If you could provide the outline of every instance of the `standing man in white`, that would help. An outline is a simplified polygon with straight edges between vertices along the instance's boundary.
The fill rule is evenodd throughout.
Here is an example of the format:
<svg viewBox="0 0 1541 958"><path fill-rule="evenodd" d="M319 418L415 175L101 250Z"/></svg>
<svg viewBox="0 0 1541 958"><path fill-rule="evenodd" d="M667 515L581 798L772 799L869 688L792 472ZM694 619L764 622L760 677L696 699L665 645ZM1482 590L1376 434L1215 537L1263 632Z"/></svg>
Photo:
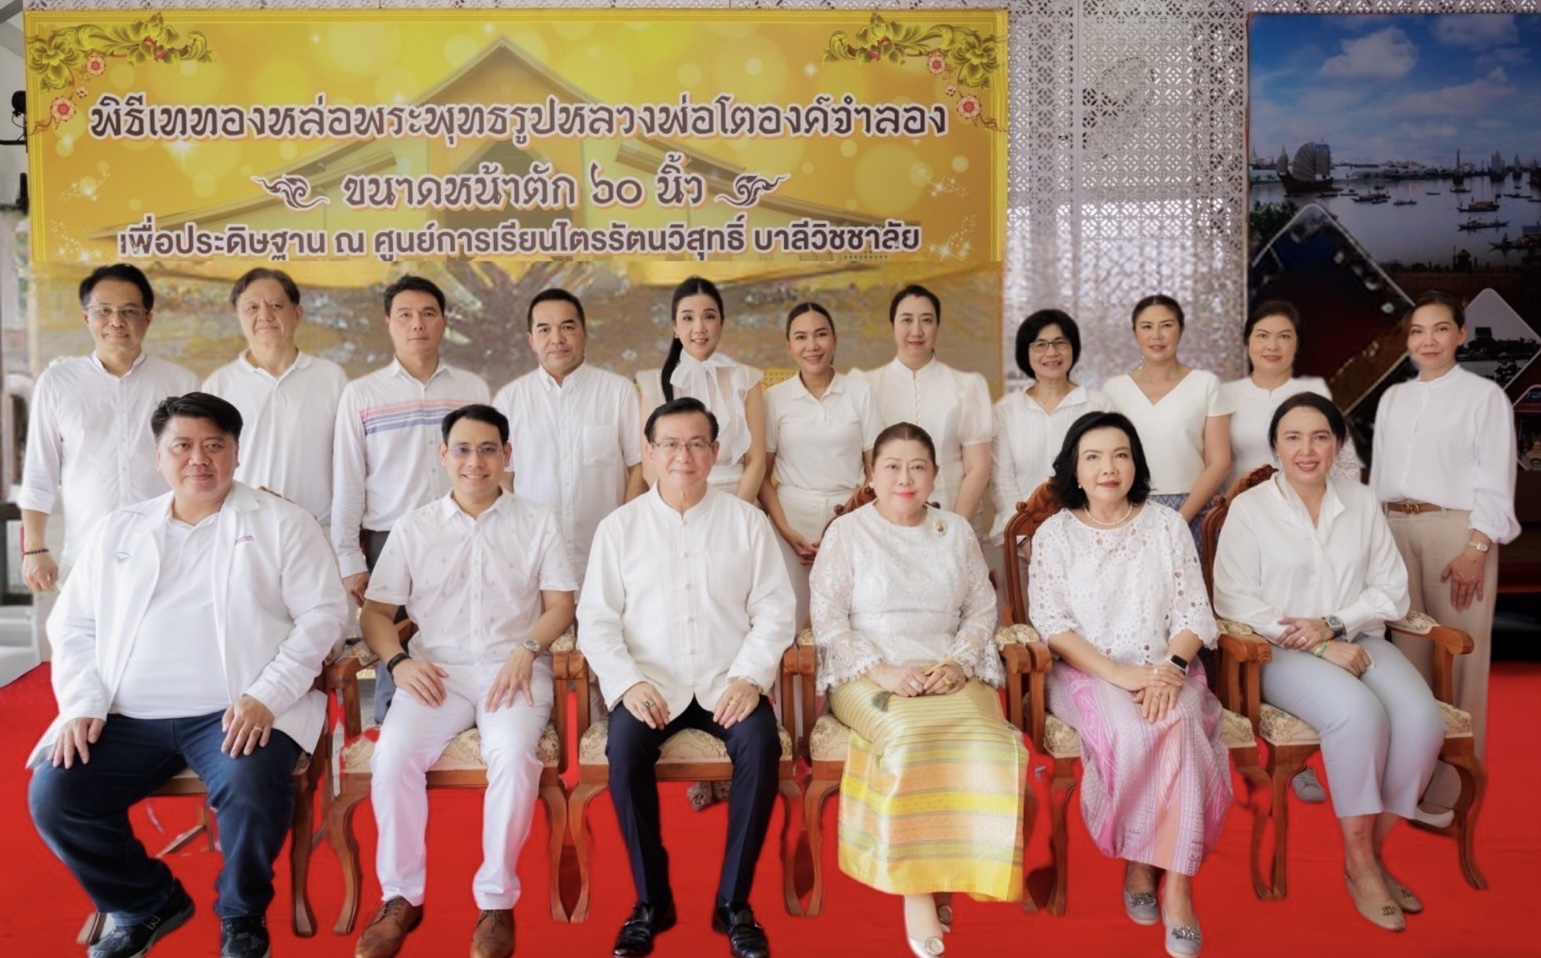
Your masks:
<svg viewBox="0 0 1541 958"><path fill-rule="evenodd" d="M389 365L348 384L339 401L334 441L331 535L346 588L360 606L364 603L369 575L395 523L408 512L445 495L450 489L438 456L443 416L465 405L488 402L489 389L481 377L443 362L439 351L446 327L446 300L441 288L426 278L407 274L384 290L386 323L396 354ZM377 722L383 720L395 688L388 673L380 673L376 681L374 714Z"/></svg>
<svg viewBox="0 0 1541 958"><path fill-rule="evenodd" d="M527 315L527 340L541 366L502 387L492 402L509 420L514 488L518 495L542 504L555 513L567 546L571 569L581 580L594 533L601 519L645 490L640 443L641 428L636 389L630 380L585 362L587 337L585 312L578 298L564 289L550 288L532 298Z"/></svg>
<svg viewBox="0 0 1541 958"><path fill-rule="evenodd" d="M575 584L558 524L549 509L504 491L500 485L510 456L508 420L490 405L468 405L444 417L439 457L452 492L407 514L398 522L373 571L361 621L366 640L403 691L384 721L373 760L371 796L379 831L377 867L384 902L356 945L355 958L392 958L421 919L426 881L427 771L455 736L472 727L479 729L488 782L483 811L483 862L473 881L473 893L481 913L472 936L471 958L508 958L514 951L513 909L521 891L515 868L530 827L542 768L536 752L554 701L550 646L573 622ZM419 629L410 654L402 648L393 619L402 606Z"/></svg>
<svg viewBox="0 0 1541 958"><path fill-rule="evenodd" d="M243 354L215 371L204 383L204 391L222 397L238 408L244 421L242 455L235 477L248 485L270 489L310 511L326 530L332 509L332 457L336 411L348 377L338 364L300 351L294 337L303 316L298 286L284 271L258 267L247 272L234 283L229 297L248 347Z"/></svg>
<svg viewBox="0 0 1541 958"><path fill-rule="evenodd" d="M28 588L35 592L52 590L77 555L93 523L112 510L148 499L166 490L155 463L154 444L149 427L151 414L161 400L197 389L197 376L184 368L144 353L141 346L153 319L154 292L143 272L129 263L97 267L78 287L83 316L95 346L91 355L60 360L42 372L34 388L22 481L16 500L22 512L24 535L23 575ZM46 544L46 524L61 493L68 522L62 555L56 563Z"/></svg>

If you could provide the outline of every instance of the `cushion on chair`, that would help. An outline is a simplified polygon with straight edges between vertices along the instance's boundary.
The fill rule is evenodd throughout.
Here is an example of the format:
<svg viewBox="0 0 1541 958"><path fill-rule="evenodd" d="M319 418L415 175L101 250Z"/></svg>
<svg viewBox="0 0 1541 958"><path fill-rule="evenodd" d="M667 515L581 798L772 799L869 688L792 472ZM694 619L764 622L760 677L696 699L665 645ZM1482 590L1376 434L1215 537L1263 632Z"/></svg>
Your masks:
<svg viewBox="0 0 1541 958"><path fill-rule="evenodd" d="M809 736L809 754L814 762L845 762L849 746L850 729L831 714L827 713L819 716Z"/></svg>
<svg viewBox="0 0 1541 958"><path fill-rule="evenodd" d="M1255 748L1256 740L1251 724L1244 716L1222 708L1221 734L1223 742L1228 749L1245 748Z"/></svg>
<svg viewBox="0 0 1541 958"><path fill-rule="evenodd" d="M1472 737L1472 721L1469 713L1444 702L1437 702L1444 725L1446 738L1467 738Z"/></svg>
<svg viewBox="0 0 1541 958"><path fill-rule="evenodd" d="M1264 703L1261 708L1259 734L1271 745L1320 745L1320 738L1316 730L1302 719L1275 707ZM1446 703L1437 701L1447 738L1472 737L1470 714Z"/></svg>
<svg viewBox="0 0 1541 958"><path fill-rule="evenodd" d="M995 633L995 642L998 648L1010 645L1023 645L1033 642L1041 641L1039 633L1029 625L1021 624L1015 624L998 628Z"/></svg>
<svg viewBox="0 0 1541 958"><path fill-rule="evenodd" d="M729 758L724 742L705 732L694 729L686 729L671 736L664 742L658 764L681 764L705 762L727 762ZM583 735L579 745L579 764L598 766L607 765L608 721L601 721L591 725ZM792 740L786 729L778 724L777 728L783 759L790 759L793 755Z"/></svg>
<svg viewBox="0 0 1541 958"><path fill-rule="evenodd" d="M310 768L311 757L309 753L302 752L293 771L293 775L301 775ZM172 779L189 780L197 779L196 773L189 767L175 774ZM1467 723L1469 735L1469 716Z"/></svg>
<svg viewBox="0 0 1541 958"><path fill-rule="evenodd" d="M427 771L456 771L484 769L479 730L473 727L454 737L439 758ZM376 742L367 736L361 736L341 750L341 770L343 774L369 773ZM561 740L554 726L548 723L537 745L537 757L544 767L553 768L558 766L561 755Z"/></svg>
<svg viewBox="0 0 1541 958"><path fill-rule="evenodd" d="M1056 758L1074 758L1082 755L1079 735L1076 730L1050 713L1046 717L1044 745L1050 756ZM1222 741L1228 749L1254 747L1256 743L1249 723L1244 716L1222 709L1221 730Z"/></svg>

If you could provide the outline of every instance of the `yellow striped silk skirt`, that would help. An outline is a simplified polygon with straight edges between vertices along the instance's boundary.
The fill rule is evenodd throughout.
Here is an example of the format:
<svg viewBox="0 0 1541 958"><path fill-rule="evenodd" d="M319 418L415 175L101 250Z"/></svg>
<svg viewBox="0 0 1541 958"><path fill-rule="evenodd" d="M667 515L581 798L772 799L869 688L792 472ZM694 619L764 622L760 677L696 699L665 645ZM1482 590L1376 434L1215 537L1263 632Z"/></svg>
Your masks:
<svg viewBox="0 0 1541 958"><path fill-rule="evenodd" d="M839 825L839 865L846 874L880 891L902 895L947 891L963 892L983 900L1019 901L1022 894L1023 806L1028 760L1021 733L1003 718L996 690L972 680L956 694L910 698L886 694L872 681L862 678L839 686L828 697L835 717L853 730L841 785Z"/></svg>

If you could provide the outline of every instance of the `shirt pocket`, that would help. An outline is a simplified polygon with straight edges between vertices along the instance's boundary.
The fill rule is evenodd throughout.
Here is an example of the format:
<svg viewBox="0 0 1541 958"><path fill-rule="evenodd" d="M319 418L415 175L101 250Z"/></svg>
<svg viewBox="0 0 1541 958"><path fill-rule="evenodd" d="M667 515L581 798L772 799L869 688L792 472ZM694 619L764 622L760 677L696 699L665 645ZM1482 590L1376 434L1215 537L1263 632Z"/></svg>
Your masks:
<svg viewBox="0 0 1541 958"><path fill-rule="evenodd" d="M585 465L604 465L620 463L620 451L616 428L608 425L602 426L582 426L580 447L582 460Z"/></svg>

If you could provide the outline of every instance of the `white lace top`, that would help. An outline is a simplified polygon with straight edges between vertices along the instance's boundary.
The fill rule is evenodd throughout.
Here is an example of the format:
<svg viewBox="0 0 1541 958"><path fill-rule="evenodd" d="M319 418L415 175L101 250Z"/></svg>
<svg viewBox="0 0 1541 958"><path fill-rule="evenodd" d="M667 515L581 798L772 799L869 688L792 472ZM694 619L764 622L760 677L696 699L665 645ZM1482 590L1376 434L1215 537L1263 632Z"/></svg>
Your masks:
<svg viewBox="0 0 1541 958"><path fill-rule="evenodd" d="M817 686L822 692L862 676L874 664L927 667L949 657L970 677L999 688L1005 679L993 638L997 605L978 542L968 522L955 513L930 508L922 524L902 527L883 518L871 504L835 520L826 531L810 574L811 614L817 653Z"/></svg>
<svg viewBox="0 0 1541 958"><path fill-rule="evenodd" d="M1071 631L1114 660L1125 664L1146 664L1166 659L1170 640L1185 630L1194 632L1206 647L1214 648L1219 632L1207 598L1200 565L1190 531L1177 511L1149 501L1129 523L1116 529L1095 529L1065 510L1044 521L1033 538L1029 590L1031 623L1043 637Z"/></svg>

